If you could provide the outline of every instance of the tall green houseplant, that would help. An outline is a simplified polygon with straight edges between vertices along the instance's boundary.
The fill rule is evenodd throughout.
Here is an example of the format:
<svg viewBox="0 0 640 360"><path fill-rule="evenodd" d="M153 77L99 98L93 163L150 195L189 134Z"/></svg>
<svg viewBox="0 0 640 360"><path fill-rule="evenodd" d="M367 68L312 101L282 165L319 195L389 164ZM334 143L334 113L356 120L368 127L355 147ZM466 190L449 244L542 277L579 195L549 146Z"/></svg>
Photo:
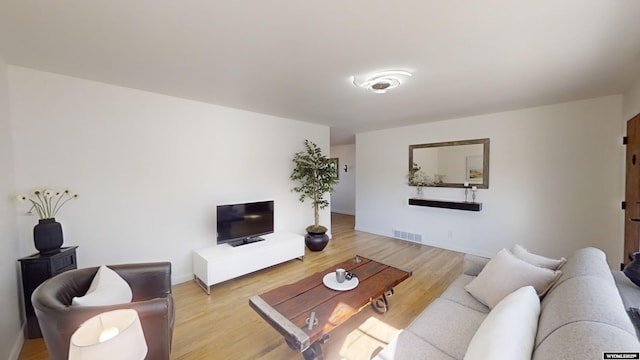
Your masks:
<svg viewBox="0 0 640 360"><path fill-rule="evenodd" d="M292 160L296 166L290 176L291 180L298 181L300 185L293 188L293 191L300 193L299 201L304 202L306 197L310 200L314 210L314 224L306 228L307 232L312 233L325 233L327 228L319 224L319 210L329 206L329 201L323 197L324 195L333 191L333 186L338 182L335 175L337 170L334 163L327 157L323 155L321 149L314 143L307 139L304 143L305 150L295 154Z"/></svg>

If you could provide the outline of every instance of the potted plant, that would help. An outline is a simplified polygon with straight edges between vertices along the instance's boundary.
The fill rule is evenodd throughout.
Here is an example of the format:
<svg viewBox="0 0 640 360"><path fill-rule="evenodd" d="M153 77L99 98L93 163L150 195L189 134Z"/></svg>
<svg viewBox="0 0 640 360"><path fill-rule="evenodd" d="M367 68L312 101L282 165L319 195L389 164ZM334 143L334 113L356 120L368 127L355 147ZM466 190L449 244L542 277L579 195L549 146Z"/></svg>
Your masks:
<svg viewBox="0 0 640 360"><path fill-rule="evenodd" d="M329 201L323 196L332 191L334 186L338 181L335 175L337 170L334 163L327 157L323 155L321 149L314 143L306 139L304 143L305 150L295 154L292 160L295 165L289 179L299 182L299 186L295 187L291 190L300 193L299 201L304 202L305 198L309 199L314 210L314 224L306 227L307 235L305 238L305 242L308 248L313 251L320 251L324 249L328 243L329 238L326 234L327 228L319 224L319 210L329 206Z"/></svg>
<svg viewBox="0 0 640 360"><path fill-rule="evenodd" d="M62 225L54 219L59 210L69 201L78 197L78 194L72 194L69 190L59 191L48 189L42 190L38 189L27 195L18 195L17 200L24 202L29 202L31 206L28 212L30 214L37 213L40 221L35 225L33 233L34 243L37 250L43 255L47 255L55 253L59 251L63 243Z"/></svg>

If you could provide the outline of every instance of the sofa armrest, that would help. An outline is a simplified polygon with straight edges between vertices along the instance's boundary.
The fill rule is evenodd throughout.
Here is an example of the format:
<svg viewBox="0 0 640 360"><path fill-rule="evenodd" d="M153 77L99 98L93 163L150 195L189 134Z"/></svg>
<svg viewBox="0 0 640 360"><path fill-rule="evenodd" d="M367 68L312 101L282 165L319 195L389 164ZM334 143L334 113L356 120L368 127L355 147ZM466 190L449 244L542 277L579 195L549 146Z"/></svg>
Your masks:
<svg viewBox="0 0 640 360"><path fill-rule="evenodd" d="M489 262L489 258L469 254L465 254L463 261L463 271L465 275L476 276L481 272L485 265Z"/></svg>

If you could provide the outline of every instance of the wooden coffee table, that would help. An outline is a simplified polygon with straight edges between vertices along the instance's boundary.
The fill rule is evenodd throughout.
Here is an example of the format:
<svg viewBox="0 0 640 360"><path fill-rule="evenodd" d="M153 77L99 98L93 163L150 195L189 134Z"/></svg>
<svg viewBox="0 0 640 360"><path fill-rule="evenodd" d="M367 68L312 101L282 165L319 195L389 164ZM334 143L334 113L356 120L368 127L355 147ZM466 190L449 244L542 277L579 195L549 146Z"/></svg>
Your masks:
<svg viewBox="0 0 640 360"><path fill-rule="evenodd" d="M393 288L413 274L410 270L403 269L361 256L345 261L294 283L285 285L249 299L250 306L273 327L284 336L286 342L292 349L302 352L305 359L323 359L321 346L328 338L330 331L342 324L369 304L378 312L385 313L389 307L387 297L393 294ZM356 274L359 282L355 289L340 291L331 289L324 285L323 277L338 268L344 268L348 272Z"/></svg>

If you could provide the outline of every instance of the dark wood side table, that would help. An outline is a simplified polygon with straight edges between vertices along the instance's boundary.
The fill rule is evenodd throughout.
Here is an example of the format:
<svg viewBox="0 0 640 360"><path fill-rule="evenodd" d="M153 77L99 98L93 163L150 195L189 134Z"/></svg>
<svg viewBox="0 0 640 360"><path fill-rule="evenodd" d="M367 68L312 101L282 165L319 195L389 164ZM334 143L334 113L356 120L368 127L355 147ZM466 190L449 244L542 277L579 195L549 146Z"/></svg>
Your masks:
<svg viewBox="0 0 640 360"><path fill-rule="evenodd" d="M27 325L26 329L27 333L27 338L37 338L42 337L39 325L31 300L32 293L38 286L46 280L60 273L77 268L76 248L79 246L62 247L59 252L49 255L42 255L39 253L18 259L21 264L22 282Z"/></svg>

